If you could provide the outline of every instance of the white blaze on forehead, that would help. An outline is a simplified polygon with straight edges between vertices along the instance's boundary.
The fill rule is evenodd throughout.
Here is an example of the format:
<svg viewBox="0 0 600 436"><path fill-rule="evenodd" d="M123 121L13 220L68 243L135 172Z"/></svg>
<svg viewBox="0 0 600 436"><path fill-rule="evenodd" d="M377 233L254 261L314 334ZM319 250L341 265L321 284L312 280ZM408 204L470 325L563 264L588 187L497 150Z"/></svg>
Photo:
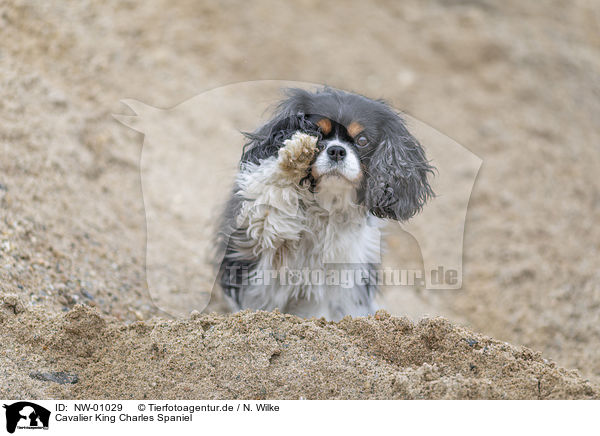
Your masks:
<svg viewBox="0 0 600 436"><path fill-rule="evenodd" d="M325 142L325 147L319 154L314 164L314 171L317 177L336 172L353 183L359 180L361 176L361 168L359 158L355 152L348 144L336 139ZM346 155L344 159L338 162L335 162L330 159L327 153L328 149L334 146L340 146L346 151Z"/></svg>

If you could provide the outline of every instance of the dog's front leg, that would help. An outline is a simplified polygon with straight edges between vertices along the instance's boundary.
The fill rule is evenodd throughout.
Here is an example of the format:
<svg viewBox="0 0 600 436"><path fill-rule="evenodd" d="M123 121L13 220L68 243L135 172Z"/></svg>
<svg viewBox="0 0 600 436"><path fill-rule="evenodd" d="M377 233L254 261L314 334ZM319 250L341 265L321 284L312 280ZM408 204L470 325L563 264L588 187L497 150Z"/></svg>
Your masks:
<svg viewBox="0 0 600 436"><path fill-rule="evenodd" d="M258 165L251 164L242 169L237 178L238 194L244 199L237 222L238 229L244 229L247 239L244 243L245 247L237 247L251 252L253 256L260 257L268 261L274 267L279 266L280 261L284 258L282 250L291 248L299 239L305 225L304 215L300 205L300 199L308 194L307 188L300 186L300 181L307 175L316 150L317 138L297 131L291 139L285 141L277 156L264 160Z"/></svg>

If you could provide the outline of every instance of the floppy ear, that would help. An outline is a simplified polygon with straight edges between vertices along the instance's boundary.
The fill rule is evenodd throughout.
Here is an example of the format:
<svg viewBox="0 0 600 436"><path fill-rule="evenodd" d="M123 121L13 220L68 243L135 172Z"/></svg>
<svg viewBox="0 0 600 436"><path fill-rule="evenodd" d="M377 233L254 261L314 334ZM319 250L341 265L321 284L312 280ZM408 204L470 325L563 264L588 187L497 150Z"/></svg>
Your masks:
<svg viewBox="0 0 600 436"><path fill-rule="evenodd" d="M423 149L417 140L409 133L400 117L393 115L396 119L387 121L387 127L383 129L383 139L373 154L368 165L368 174L366 182L365 202L371 213L377 217L405 221L412 217L420 211L428 199L435 196L428 181L428 176L434 169L427 160Z"/></svg>
<svg viewBox="0 0 600 436"><path fill-rule="evenodd" d="M292 137L295 132L299 130L312 135L320 137L318 126L307 119L303 109L310 94L303 90L299 89L289 89L285 91L287 98L278 104L274 117L269 121L252 133L244 133L248 141L244 146L241 162L249 162L258 164L259 161L276 155L282 146L284 141Z"/></svg>

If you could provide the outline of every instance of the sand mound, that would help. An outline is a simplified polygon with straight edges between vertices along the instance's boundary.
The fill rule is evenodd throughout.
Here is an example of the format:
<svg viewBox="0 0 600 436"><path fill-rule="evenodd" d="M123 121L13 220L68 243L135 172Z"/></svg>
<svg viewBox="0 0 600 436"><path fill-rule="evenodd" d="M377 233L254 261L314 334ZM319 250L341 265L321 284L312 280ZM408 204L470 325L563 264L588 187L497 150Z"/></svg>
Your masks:
<svg viewBox="0 0 600 436"><path fill-rule="evenodd" d="M14 296L2 299L0 346L10 382L0 386L0 397L14 398L225 399L340 399L347 398L378 399L401 398L409 399L468 398L511 399L598 398L600 390L581 378L576 371L563 370L525 347L515 347L455 326L443 318L425 319L416 324L380 311L374 317L354 319L347 318L338 323L303 319L278 313L243 312L231 316L194 314L187 320L136 322L127 326L101 316L96 310L79 305L66 314L51 316L40 310L25 309Z"/></svg>

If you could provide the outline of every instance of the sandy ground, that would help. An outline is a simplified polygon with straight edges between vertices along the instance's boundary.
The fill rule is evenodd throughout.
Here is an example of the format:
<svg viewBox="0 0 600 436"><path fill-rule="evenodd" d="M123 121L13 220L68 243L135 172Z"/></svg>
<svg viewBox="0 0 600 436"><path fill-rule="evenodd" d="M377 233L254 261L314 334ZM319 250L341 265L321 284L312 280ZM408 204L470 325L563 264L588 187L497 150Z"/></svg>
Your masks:
<svg viewBox="0 0 600 436"><path fill-rule="evenodd" d="M0 397L19 398L507 398L588 398L600 395L600 232L595 225L600 218L600 37L597 31L600 7L595 1L553 2L421 1L327 4L307 1L286 5L262 2L250 8L233 0L220 6L182 0L87 2L0 1L0 325ZM332 324L301 320L278 314L194 315L171 321L153 302L146 282L146 224L140 170L143 136L115 121L110 114L126 112L119 100L130 97L166 109L207 90L230 83L263 79L280 79L326 84L385 99L471 150L484 161L472 194L465 230L463 290L457 291L403 290L382 295L382 306L398 319L381 313L376 317ZM409 266L422 264L419 246L410 234L391 234L388 257ZM61 384L30 375L55 371L77 374L77 384ZM186 299L174 292L160 296L167 303L186 307ZM209 309L223 310L217 299Z"/></svg>
<svg viewBox="0 0 600 436"><path fill-rule="evenodd" d="M77 306L66 314L51 317L45 312L30 310L5 299L3 303L2 320L4 328L23 333L2 345L13 353L27 356L27 360L18 362L5 357L3 366L7 374L0 391L0 397L11 398L38 391L40 385L45 385L44 396L56 398L195 399L310 399L403 398L413 399L462 398L517 399L598 398L600 390L581 378L577 371L561 369L525 347L515 347L462 329L443 319L424 319L417 324L382 312L368 319L345 319L336 324L267 312L243 312L230 316L193 314L189 319L174 321L136 322L128 325L108 321L93 309ZM22 372L48 374L57 368L67 368L71 382L76 375L77 383L57 383L21 376Z"/></svg>

